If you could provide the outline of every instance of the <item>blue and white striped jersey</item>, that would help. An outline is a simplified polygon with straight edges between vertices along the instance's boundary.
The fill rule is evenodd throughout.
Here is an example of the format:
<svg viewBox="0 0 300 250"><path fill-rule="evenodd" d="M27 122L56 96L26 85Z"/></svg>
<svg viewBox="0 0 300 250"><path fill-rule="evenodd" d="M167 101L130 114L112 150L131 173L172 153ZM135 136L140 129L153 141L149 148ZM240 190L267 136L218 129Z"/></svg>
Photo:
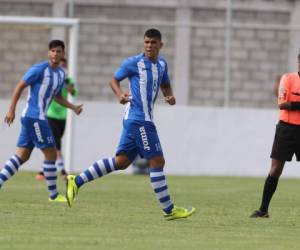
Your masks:
<svg viewBox="0 0 300 250"><path fill-rule="evenodd" d="M118 81L122 81L123 79L128 78L129 80L129 89L131 96L131 100L126 105L126 109L124 119L128 119L149 121L153 121L153 110L155 101L161 84L170 84L168 73L168 69L166 60L159 56L156 62L150 61L143 53L132 57L125 59L119 68L115 72L114 76Z"/></svg>
<svg viewBox="0 0 300 250"><path fill-rule="evenodd" d="M45 120L45 114L52 99L62 90L65 80L65 73L61 67L59 67L54 70L50 65L48 61L45 61L38 64L33 65L24 75L22 79L29 86L27 102L22 114L22 117L28 117L43 120Z"/></svg>

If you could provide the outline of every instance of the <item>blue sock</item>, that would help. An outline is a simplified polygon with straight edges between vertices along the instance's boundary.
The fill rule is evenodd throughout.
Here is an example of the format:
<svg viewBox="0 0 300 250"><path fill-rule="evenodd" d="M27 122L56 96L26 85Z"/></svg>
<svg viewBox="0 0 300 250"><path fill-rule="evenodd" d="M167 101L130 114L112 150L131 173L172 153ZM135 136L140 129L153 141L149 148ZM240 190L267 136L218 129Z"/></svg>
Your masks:
<svg viewBox="0 0 300 250"><path fill-rule="evenodd" d="M94 180L112 172L116 170L116 165L115 158L105 158L107 159L102 159L96 162L91 166L83 172L76 176L75 181L75 182L79 189L83 184Z"/></svg>
<svg viewBox="0 0 300 250"><path fill-rule="evenodd" d="M16 155L13 155L5 164L5 165L1 171L0 174L0 188L2 187L3 183L9 179L17 172L19 168L22 164L22 162L20 158Z"/></svg>
<svg viewBox="0 0 300 250"><path fill-rule="evenodd" d="M150 179L152 187L161 205L164 212L169 214L172 210L174 206L173 202L171 201L170 196L163 169L163 167L154 167L156 168L151 167L150 170Z"/></svg>
<svg viewBox="0 0 300 250"><path fill-rule="evenodd" d="M46 159L43 163L43 169L46 182L48 188L48 192L51 199L55 199L56 198L58 194L57 187L57 174L56 170L55 161L46 161Z"/></svg>

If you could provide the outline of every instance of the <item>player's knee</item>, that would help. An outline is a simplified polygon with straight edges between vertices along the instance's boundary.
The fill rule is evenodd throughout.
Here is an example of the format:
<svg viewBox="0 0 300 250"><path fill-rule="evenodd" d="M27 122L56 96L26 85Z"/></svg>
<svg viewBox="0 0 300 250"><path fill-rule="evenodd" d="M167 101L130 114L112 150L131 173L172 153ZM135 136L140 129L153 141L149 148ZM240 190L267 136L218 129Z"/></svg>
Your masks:
<svg viewBox="0 0 300 250"><path fill-rule="evenodd" d="M165 160L163 156L156 156L158 157L154 157L149 160L149 165L152 167L164 167L165 164Z"/></svg>
<svg viewBox="0 0 300 250"><path fill-rule="evenodd" d="M275 177L280 177L282 173L284 165L284 161L276 160L274 160L273 158L272 163L269 175Z"/></svg>
<svg viewBox="0 0 300 250"><path fill-rule="evenodd" d="M116 165L117 169L122 170L126 169L131 163L127 156L125 155L118 155L118 157L117 155L115 159L116 161Z"/></svg>
<svg viewBox="0 0 300 250"><path fill-rule="evenodd" d="M48 161L55 161L57 157L56 149L54 148L44 148L46 149L42 149L42 151L44 154L45 160Z"/></svg>
<svg viewBox="0 0 300 250"><path fill-rule="evenodd" d="M22 163L22 164L28 161L30 157L32 151L31 149L23 148L18 148L16 152L16 155L21 159Z"/></svg>
<svg viewBox="0 0 300 250"><path fill-rule="evenodd" d="M18 155L22 162L22 164L28 161L30 157L30 155L24 155L26 154L22 155Z"/></svg>

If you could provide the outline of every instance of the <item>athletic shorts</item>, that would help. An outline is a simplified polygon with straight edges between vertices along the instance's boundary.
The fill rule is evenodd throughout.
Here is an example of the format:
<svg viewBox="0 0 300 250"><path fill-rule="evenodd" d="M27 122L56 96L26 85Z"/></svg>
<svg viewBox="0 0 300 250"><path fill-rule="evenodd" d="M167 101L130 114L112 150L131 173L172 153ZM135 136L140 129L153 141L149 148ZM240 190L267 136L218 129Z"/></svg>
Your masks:
<svg viewBox="0 0 300 250"><path fill-rule="evenodd" d="M17 146L18 147L33 148L35 147L40 148L55 147L55 143L53 135L50 127L47 120L42 120L25 117L21 117L21 131L18 139Z"/></svg>
<svg viewBox="0 0 300 250"><path fill-rule="evenodd" d="M57 150L61 150L61 140L63 136L65 130L66 120L62 120L51 118L48 117L48 121L53 134Z"/></svg>
<svg viewBox="0 0 300 250"><path fill-rule="evenodd" d="M119 144L117 150L116 155L123 153L132 161L135 159L138 154L143 158L150 159L156 156L163 156L163 153L160 142L155 125L151 122L146 121L130 120L123 120L123 129Z"/></svg>
<svg viewBox="0 0 300 250"><path fill-rule="evenodd" d="M271 154L271 158L274 159L285 161L291 161L294 154L296 155L296 158L298 162L300 159L300 125L296 125L290 124L280 121L276 126L276 131Z"/></svg>

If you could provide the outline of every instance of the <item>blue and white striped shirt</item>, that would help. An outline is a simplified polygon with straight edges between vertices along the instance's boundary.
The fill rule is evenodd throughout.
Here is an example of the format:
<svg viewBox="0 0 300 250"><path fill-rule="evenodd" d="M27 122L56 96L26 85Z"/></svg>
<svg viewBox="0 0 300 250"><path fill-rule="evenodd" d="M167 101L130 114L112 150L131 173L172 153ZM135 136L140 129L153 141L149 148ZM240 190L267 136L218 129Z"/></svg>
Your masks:
<svg viewBox="0 0 300 250"><path fill-rule="evenodd" d="M129 80L129 88L131 96L130 102L126 103L126 109L124 119L128 119L149 121L153 121L153 110L155 101L161 84L169 85L170 83L168 73L168 69L166 60L161 57L157 58L156 62L152 62L146 57L142 54L138 54L138 55L125 59L120 67L115 72L114 76L118 81L122 81L123 79L128 78Z"/></svg>
<svg viewBox="0 0 300 250"><path fill-rule="evenodd" d="M45 120L45 114L52 99L62 90L65 80L65 73L61 67L54 69L51 67L48 61L45 61L38 64L33 65L24 75L22 79L29 87L28 94L27 102L22 114L22 117L28 117L43 120Z"/></svg>

